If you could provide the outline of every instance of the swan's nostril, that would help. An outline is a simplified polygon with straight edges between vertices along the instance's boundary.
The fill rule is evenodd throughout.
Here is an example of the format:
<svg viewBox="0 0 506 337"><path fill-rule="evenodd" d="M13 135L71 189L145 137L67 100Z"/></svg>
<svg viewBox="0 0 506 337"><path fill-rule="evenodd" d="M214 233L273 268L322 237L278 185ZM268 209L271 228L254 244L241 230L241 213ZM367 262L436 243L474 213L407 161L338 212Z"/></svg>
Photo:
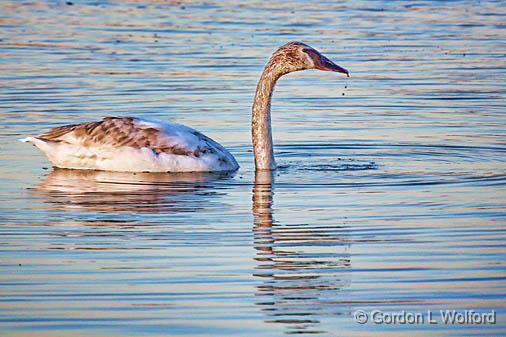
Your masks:
<svg viewBox="0 0 506 337"><path fill-rule="evenodd" d="M330 71L343 73L347 75L349 78L349 71L344 68L334 63L326 58L322 56L320 62L319 62L315 65L317 69L325 71Z"/></svg>
<svg viewBox="0 0 506 337"><path fill-rule="evenodd" d="M320 53L314 49L306 48L302 50L309 55L313 61L314 65L315 68L324 71L331 71L343 73L348 75L349 78L349 72L344 68L336 64Z"/></svg>

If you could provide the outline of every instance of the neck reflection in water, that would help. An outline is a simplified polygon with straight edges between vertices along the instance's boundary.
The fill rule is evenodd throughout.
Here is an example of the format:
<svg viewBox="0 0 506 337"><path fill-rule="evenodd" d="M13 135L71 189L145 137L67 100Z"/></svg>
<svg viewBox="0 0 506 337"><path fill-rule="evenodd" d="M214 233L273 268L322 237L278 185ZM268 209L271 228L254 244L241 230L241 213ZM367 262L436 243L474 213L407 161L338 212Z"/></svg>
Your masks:
<svg viewBox="0 0 506 337"><path fill-rule="evenodd" d="M253 189L254 241L257 253L255 259L257 263L255 276L263 279L262 285L257 286L257 295L259 299L256 304L261 307L268 317L265 321L269 323L280 323L285 325L288 334L314 334L334 332L326 331L322 317L329 315L341 315L350 313L350 307L340 300L340 291L350 285L349 274L351 266L348 241L343 238L344 226L323 227L302 223L281 224L275 221L273 214L273 198L275 186L273 173L269 171L256 171Z"/></svg>

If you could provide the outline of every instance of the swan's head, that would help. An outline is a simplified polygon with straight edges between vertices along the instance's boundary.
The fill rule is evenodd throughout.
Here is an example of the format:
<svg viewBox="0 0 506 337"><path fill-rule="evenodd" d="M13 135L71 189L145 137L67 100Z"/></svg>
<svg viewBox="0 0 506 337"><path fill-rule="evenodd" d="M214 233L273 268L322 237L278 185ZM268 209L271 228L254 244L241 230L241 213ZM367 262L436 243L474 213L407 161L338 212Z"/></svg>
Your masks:
<svg viewBox="0 0 506 337"><path fill-rule="evenodd" d="M290 42L280 47L273 55L270 62L281 74L308 69L316 69L324 71L330 71L344 73L349 77L349 72L344 68L336 64L320 53L320 52L306 44L299 42Z"/></svg>

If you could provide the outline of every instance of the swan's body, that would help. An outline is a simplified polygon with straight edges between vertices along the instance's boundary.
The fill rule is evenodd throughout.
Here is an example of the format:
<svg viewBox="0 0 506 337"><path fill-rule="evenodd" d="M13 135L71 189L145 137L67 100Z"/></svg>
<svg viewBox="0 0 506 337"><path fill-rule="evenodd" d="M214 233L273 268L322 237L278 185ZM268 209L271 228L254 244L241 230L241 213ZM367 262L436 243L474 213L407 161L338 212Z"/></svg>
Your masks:
<svg viewBox="0 0 506 337"><path fill-rule="evenodd" d="M222 146L210 138L191 128L180 124L129 117L108 117L100 121L58 127L38 136L25 138L21 141L32 143L45 153L54 166L62 168L130 172L194 172L234 171L240 168L233 156ZM345 69L337 66L314 49L300 42L293 42L280 47L271 57L264 70L258 84L252 110L252 135L256 170L272 170L276 168L273 152L270 111L271 101L276 81L282 76L290 72L308 69L316 69L348 73Z"/></svg>
<svg viewBox="0 0 506 337"><path fill-rule="evenodd" d="M86 169L128 172L196 172L229 171L237 170L239 166L234 158L228 151L215 141L193 129L180 124L127 117L107 117L101 121L70 125L56 128L36 137L29 137L24 140L32 143L42 150L56 167L75 169Z"/></svg>

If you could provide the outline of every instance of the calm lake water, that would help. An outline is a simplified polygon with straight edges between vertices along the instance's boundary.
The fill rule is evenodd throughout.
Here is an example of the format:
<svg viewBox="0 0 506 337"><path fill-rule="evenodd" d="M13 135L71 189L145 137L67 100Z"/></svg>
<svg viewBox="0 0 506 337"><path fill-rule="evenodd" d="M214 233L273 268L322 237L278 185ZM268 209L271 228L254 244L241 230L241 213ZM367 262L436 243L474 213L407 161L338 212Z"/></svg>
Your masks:
<svg viewBox="0 0 506 337"><path fill-rule="evenodd" d="M7 336L277 336L287 334L334 336L506 335L506 34L504 1L427 1L307 2L213 1L200 2L156 1L12 1L0 1L0 334ZM62 124L95 120L108 115L130 115L168 119L193 126L230 148L242 167L232 175L157 175L55 170L38 150L16 140ZM273 103L275 152L280 169L273 175L255 175L250 140L251 100L264 63L278 46L294 39L309 43L352 73L349 79L337 74L312 71L292 73L279 81ZM354 318L356 310L418 313L426 319L422 324L358 324ZM442 324L440 310L495 312L495 324ZM427 323L427 310L431 311L438 324Z"/></svg>

